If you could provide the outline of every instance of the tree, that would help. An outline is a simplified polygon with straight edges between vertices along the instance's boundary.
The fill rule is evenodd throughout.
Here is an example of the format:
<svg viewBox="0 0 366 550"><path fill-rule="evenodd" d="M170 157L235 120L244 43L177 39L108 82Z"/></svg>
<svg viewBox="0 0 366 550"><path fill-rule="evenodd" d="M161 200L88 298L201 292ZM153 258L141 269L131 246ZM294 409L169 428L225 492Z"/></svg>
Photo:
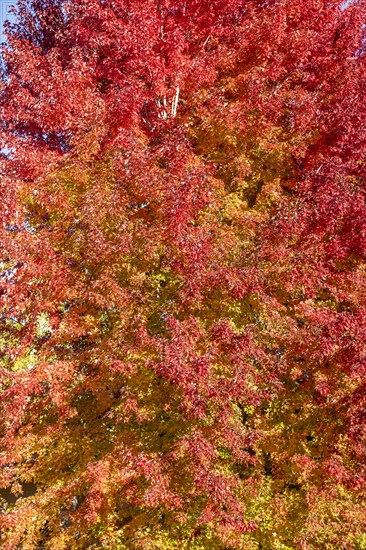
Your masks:
<svg viewBox="0 0 366 550"><path fill-rule="evenodd" d="M5 503L0 523L4 548L84 548L309 549L366 547L365 502L365 248L365 1L345 5L335 0L228 0L89 0L24 0L18 3L18 23L8 27L8 46L4 48L0 96L2 134L1 325L1 481ZM34 488L26 498L17 498L30 482Z"/></svg>

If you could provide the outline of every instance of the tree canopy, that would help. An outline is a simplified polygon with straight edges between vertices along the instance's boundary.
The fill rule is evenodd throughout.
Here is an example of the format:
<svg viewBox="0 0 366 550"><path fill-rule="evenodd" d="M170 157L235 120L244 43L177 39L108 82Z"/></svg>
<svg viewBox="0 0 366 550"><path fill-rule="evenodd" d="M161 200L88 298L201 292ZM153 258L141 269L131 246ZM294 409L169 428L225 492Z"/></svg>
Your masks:
<svg viewBox="0 0 366 550"><path fill-rule="evenodd" d="M19 0L16 23L7 26L7 46L3 47L0 86L1 253L0 480L4 502L0 527L3 549L134 549L259 550L366 549L366 345L366 231L365 178L366 126L365 1L321 0ZM19 498L29 484L35 489Z"/></svg>

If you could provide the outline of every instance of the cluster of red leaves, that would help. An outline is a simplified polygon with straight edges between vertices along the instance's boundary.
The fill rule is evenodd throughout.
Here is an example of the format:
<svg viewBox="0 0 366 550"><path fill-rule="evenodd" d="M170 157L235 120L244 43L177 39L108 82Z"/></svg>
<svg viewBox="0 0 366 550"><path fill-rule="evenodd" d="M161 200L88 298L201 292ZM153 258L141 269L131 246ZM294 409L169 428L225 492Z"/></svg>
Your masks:
<svg viewBox="0 0 366 550"><path fill-rule="evenodd" d="M0 479L5 500L0 525L3 548L111 548L281 549L366 548L366 414L366 315L365 94L365 1L356 0L347 5L335 0L25 0L18 3L18 24L9 29L0 82L1 152L1 420ZM25 498L16 498L28 482L35 489Z"/></svg>

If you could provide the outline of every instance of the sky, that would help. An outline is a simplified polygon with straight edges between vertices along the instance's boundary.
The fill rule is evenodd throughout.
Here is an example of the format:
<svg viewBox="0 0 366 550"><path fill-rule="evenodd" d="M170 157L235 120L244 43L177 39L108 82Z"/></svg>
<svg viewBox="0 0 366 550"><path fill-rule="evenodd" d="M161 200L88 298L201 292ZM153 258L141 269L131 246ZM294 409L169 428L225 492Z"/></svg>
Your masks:
<svg viewBox="0 0 366 550"><path fill-rule="evenodd" d="M5 38L2 31L3 29L3 25L4 21L8 19L11 20L14 16L10 13L9 13L11 5L15 5L16 1L6 0L0 0L0 40L2 43L5 39Z"/></svg>
<svg viewBox="0 0 366 550"><path fill-rule="evenodd" d="M5 41L5 37L2 31L3 31L3 24L5 20L12 20L14 16L10 12L10 7L15 4L15 2L10 0L0 0L0 41L1 43ZM2 154L3 152L8 153L8 149L1 149Z"/></svg>

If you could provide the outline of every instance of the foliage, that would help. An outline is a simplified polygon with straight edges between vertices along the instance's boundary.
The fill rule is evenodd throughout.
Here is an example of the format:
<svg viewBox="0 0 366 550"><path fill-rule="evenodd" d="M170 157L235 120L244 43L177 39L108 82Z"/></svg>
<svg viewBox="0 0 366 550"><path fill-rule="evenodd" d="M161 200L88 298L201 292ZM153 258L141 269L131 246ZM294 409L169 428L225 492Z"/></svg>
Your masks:
<svg viewBox="0 0 366 550"><path fill-rule="evenodd" d="M67 0L22 0L18 5L18 23L9 27L0 84L2 225L1 230L1 481L4 511L0 518L3 548L210 549L360 549L365 547L366 406L365 147L365 1L344 4L336 0ZM29 483L36 489L18 498Z"/></svg>

